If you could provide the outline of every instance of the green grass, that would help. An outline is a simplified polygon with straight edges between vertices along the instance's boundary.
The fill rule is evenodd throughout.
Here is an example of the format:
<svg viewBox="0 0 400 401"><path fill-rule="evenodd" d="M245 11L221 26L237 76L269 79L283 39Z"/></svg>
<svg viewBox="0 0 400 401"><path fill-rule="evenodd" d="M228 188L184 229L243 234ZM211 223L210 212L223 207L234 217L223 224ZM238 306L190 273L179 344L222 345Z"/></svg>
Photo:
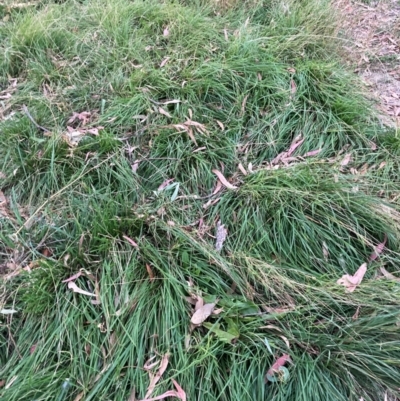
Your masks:
<svg viewBox="0 0 400 401"><path fill-rule="evenodd" d="M0 207L0 271L6 270L0 285L0 309L16 309L15 314L0 314L0 384L1 400L128 400L133 392L139 401L144 398L150 379L143 366L150 357L170 353L170 363L152 396L172 389L172 377L184 388L188 400L363 400L368 401L400 396L399 282L379 278L380 266L399 277L400 204L399 179L400 134L380 127L359 83L335 57L340 46L329 2L313 0L287 2L251 1L246 2L102 0L65 2L41 1L35 6L0 9L0 91L8 91L12 97L0 100L0 187L8 201ZM364 280L354 293L347 293L335 282L345 273L353 274L386 235L388 240L382 256L370 263ZM102 303L94 305L87 296L74 293L62 281L82 269L94 274ZM195 292L224 310L193 331L189 328L192 308L185 298ZM74 147L66 141L67 126L80 130L79 121L67 122L73 113L92 112L87 127L103 127L97 136L88 134ZM264 377L276 358L289 353L294 363L286 366L290 375L285 382L264 383ZM304 140L294 153L297 158L291 165L269 165L300 134ZM212 169L219 169L237 188L212 194L218 180ZM215 250L215 233L219 219L229 231L221 253ZM94 280L81 275L75 283L86 291L95 292ZM49 131L38 129L25 112L25 106L35 122ZM318 156L301 158L305 153L319 149ZM238 167L239 163L252 172L244 176ZM348 152L353 156L348 165L342 162ZM168 187L158 190L162 182L173 179ZM124 236L136 242L135 248Z"/></svg>

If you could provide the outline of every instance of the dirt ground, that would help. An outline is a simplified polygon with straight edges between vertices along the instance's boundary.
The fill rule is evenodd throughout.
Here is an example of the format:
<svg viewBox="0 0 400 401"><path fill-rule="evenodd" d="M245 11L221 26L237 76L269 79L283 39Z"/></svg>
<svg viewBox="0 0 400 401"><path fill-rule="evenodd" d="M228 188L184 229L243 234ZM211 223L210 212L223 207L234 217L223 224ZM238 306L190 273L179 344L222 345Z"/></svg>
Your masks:
<svg viewBox="0 0 400 401"><path fill-rule="evenodd" d="M374 2L359 2L348 0L336 0L335 4L342 14L343 37L348 40L345 46L351 56L350 62L355 66L355 72L362 77L371 95L376 101L381 120L384 125L393 127L400 128L400 0L382 0Z"/></svg>

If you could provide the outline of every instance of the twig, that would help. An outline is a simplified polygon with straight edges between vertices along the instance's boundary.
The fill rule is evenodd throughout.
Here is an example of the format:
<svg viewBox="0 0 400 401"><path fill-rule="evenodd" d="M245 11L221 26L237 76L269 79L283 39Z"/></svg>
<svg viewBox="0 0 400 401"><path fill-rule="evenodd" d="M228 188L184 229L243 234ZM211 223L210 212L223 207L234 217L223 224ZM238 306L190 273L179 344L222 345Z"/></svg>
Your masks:
<svg viewBox="0 0 400 401"><path fill-rule="evenodd" d="M23 110L27 116L36 127L41 130L45 132L46 132L50 133L51 131L42 126L39 125L33 118L29 112L27 106L25 105L24 104L22 108Z"/></svg>

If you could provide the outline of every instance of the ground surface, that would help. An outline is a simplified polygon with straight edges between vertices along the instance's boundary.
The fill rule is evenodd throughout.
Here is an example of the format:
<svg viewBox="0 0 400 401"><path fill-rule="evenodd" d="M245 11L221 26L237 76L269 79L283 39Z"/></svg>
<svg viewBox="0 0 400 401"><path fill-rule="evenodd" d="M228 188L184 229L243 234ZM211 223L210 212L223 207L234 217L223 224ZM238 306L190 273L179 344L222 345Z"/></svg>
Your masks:
<svg viewBox="0 0 400 401"><path fill-rule="evenodd" d="M372 97L376 102L383 124L400 127L400 3L396 0L372 2L357 2L349 0L338 0L335 4L342 16L340 24L345 37L350 39L350 43L346 43L345 47L348 51L347 55L351 64L356 64L355 72L359 74L368 87Z"/></svg>

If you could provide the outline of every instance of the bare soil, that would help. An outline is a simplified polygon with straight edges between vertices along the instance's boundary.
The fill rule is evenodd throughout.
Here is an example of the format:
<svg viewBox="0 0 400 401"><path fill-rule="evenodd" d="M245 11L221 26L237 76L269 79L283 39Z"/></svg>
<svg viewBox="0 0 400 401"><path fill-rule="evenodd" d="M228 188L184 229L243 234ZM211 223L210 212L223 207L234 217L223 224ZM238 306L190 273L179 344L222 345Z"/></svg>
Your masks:
<svg viewBox="0 0 400 401"><path fill-rule="evenodd" d="M376 101L381 120L384 125L396 128L400 128L400 0L383 0L375 2L365 3L348 0L336 0L335 4L342 16L342 33L347 42L345 46L348 51L348 62L355 66L355 71L364 81L371 96Z"/></svg>

